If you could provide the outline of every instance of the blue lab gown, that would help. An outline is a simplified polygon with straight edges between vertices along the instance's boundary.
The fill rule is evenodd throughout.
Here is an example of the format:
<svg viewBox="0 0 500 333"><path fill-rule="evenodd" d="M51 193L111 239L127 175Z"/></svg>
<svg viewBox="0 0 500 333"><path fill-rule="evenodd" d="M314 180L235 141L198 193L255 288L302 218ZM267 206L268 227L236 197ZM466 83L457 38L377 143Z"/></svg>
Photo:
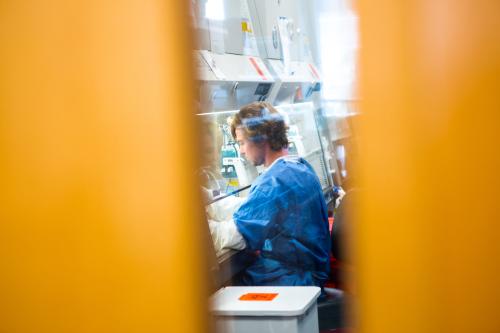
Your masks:
<svg viewBox="0 0 500 333"><path fill-rule="evenodd" d="M326 205L320 183L310 164L301 158L283 158L278 160L265 172L258 177L251 186L248 198L233 215L236 226L245 239L248 248L260 252L257 261L245 270L241 279L240 284L247 285L299 286L323 286L328 277L330 240Z"/></svg>

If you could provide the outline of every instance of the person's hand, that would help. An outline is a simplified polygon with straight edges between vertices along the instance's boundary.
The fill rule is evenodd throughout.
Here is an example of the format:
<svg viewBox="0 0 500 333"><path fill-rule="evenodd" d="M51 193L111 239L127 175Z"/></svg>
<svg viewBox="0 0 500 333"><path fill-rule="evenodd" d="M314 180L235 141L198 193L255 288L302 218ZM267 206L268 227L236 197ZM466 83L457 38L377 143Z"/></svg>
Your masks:
<svg viewBox="0 0 500 333"><path fill-rule="evenodd" d="M223 199L208 205L206 205L206 212L208 217L213 220L218 221L223 221L231 219L233 216L233 214L241 205L244 202L245 198L243 198L232 196L230 196Z"/></svg>
<svg viewBox="0 0 500 333"><path fill-rule="evenodd" d="M220 254L223 249L231 248L232 249L241 250L246 247L246 243L243 237L239 232L233 220L229 220L217 222L209 219L208 222L210 231L216 252L216 253Z"/></svg>

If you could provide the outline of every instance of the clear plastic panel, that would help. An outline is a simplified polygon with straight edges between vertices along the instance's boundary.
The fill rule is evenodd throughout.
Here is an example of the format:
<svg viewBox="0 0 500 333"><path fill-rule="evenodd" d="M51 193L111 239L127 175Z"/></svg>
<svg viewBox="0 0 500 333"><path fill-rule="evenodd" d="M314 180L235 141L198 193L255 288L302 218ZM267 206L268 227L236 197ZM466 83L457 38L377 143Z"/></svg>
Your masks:
<svg viewBox="0 0 500 333"><path fill-rule="evenodd" d="M203 166L200 171L203 186L211 191L214 197L232 192L251 184L254 179L258 176L257 168L243 158L242 158L237 144L232 136L230 129L230 124L231 118L238 111L228 111L212 113L200 114L203 136ZM234 194L237 196L246 196L249 190L247 190Z"/></svg>
<svg viewBox="0 0 500 333"><path fill-rule="evenodd" d="M213 196L229 193L251 184L262 170L241 157L238 145L233 138L230 131L230 124L231 118L237 111L219 112L200 114L202 125L203 137L204 165L200 170L203 186L212 191ZM313 166L323 188L330 186L327 168L324 161L324 152L316 123L314 103L302 103L276 107L284 115L286 123L289 127L288 133L289 145L288 151L290 155L296 155L304 158ZM248 191L246 190L234 195L239 196L246 196Z"/></svg>
<svg viewBox="0 0 500 333"><path fill-rule="evenodd" d="M313 103L302 103L276 107L277 109L285 115L287 123L289 127L288 135L289 141L289 155L297 155L304 158L311 164L317 175L323 188L324 189L331 185L329 179L328 172L324 160L324 154L317 127L315 117L315 109Z"/></svg>

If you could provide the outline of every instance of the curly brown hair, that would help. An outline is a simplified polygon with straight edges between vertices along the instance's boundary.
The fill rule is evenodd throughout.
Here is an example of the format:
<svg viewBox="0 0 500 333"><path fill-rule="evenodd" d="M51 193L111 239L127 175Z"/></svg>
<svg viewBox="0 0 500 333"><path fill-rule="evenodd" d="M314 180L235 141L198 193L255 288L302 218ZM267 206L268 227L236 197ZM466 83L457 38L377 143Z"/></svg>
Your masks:
<svg viewBox="0 0 500 333"><path fill-rule="evenodd" d="M272 150L277 151L288 147L288 143L287 133L288 127L285 123L283 116L268 102L254 102L242 107L232 120L231 125L231 131L233 138L236 138L236 128L243 129L248 139L254 142L268 142Z"/></svg>

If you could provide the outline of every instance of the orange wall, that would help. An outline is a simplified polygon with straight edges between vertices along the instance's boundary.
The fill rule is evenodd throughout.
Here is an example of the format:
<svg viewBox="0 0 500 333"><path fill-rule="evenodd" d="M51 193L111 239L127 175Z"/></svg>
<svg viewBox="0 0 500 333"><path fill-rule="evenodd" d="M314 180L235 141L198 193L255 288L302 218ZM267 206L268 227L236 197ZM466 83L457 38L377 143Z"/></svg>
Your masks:
<svg viewBox="0 0 500 333"><path fill-rule="evenodd" d="M191 37L187 32L188 13L187 2L173 0L157 1L35 1L15 1L5 0L0 8L0 332L203 332L205 328L203 273L196 224L200 222L198 208L191 205L198 200L193 177L196 162L191 151L195 146L192 103Z"/></svg>
<svg viewBox="0 0 500 333"><path fill-rule="evenodd" d="M362 0L357 2L360 17L361 43L361 88L363 120L361 132L359 175L364 186L363 217L357 227L358 290L360 298L359 316L361 332L500 332L500 241L500 211L498 207L500 187L500 124L499 78L500 74L500 2L492 0L466 1L421 1Z"/></svg>

